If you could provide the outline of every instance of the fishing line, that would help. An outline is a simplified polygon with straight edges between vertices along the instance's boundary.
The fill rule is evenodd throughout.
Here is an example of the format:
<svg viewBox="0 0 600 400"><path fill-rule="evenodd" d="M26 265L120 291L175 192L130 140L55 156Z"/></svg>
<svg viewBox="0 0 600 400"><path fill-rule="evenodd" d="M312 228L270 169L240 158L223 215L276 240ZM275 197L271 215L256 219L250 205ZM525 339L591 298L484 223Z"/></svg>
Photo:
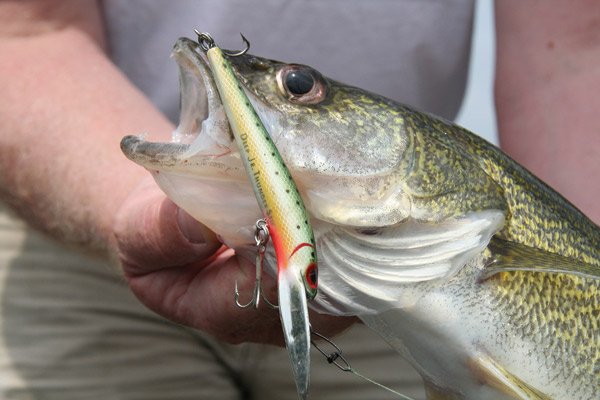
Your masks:
<svg viewBox="0 0 600 400"><path fill-rule="evenodd" d="M414 399L399 392L368 377L356 371L342 354L342 350L330 339L323 335L311 329L311 334L325 341L335 349L335 351L328 353L324 350L311 339L311 343L326 359L329 364L332 364L342 371L351 373L374 385L379 387L396 395L400 398L406 400L414 400Z"/></svg>

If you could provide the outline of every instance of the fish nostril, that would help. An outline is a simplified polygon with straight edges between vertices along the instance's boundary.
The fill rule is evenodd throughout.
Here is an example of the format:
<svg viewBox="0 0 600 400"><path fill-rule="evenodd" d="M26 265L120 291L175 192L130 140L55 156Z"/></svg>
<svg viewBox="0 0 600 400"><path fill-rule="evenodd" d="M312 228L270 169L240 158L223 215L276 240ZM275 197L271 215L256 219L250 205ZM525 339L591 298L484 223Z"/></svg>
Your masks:
<svg viewBox="0 0 600 400"><path fill-rule="evenodd" d="M267 70L270 68L269 64L255 57L251 57L248 61L248 64L252 69L257 70Z"/></svg>

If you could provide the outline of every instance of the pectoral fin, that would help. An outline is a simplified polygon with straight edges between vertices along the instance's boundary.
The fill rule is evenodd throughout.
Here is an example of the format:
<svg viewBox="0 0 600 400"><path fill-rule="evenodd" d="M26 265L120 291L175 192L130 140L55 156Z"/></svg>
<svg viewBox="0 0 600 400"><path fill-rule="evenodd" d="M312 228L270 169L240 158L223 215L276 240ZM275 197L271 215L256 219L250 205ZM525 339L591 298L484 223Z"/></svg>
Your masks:
<svg viewBox="0 0 600 400"><path fill-rule="evenodd" d="M505 369L493 359L487 355L483 354L472 360L471 369L481 382L516 400L552 400L549 396L532 387Z"/></svg>
<svg viewBox="0 0 600 400"><path fill-rule="evenodd" d="M548 252L521 244L494 238L489 243L488 248L491 252L493 256L491 261L482 272L480 279L485 280L496 274L503 272L516 271L526 271L542 273L556 273L580 276L580 277L592 279L600 279L600 267L593 265L571 258Z"/></svg>

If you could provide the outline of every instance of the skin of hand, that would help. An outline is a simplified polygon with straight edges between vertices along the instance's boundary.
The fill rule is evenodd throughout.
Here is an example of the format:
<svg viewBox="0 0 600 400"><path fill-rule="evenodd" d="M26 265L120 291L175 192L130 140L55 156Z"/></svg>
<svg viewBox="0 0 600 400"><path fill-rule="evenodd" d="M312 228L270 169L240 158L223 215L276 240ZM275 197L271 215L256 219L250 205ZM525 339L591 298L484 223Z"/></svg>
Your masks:
<svg viewBox="0 0 600 400"><path fill-rule="evenodd" d="M585 214L600 225L600 117L600 2L593 0L579 0L572 2L503 0L495 2L497 43L495 98L501 147L517 161L529 169L568 199Z"/></svg>
<svg viewBox="0 0 600 400"><path fill-rule="evenodd" d="M32 225L61 241L105 258L118 260L131 290L148 307L166 318L207 332L224 341L283 344L282 332L277 311L262 306L259 310L241 309L234 305L233 292L235 282L239 281L241 294L252 292L254 267L223 248L212 233L168 200L155 184L146 171L127 160L120 151L119 142L124 134L147 132L154 138L167 140L174 127L123 75L108 59L100 10L96 1L70 0L57 1L30 0L0 2L0 115L0 197ZM316 330L326 335L334 335L355 322L355 318L342 318L313 314L311 321ZM271 279L263 284L269 299L275 299L275 282Z"/></svg>
<svg viewBox="0 0 600 400"><path fill-rule="evenodd" d="M125 276L132 290L146 306L171 320L203 330L222 340L232 343L249 342L262 342L283 345L282 331L278 312L263 305L257 309L241 309L233 303L233 287L237 280L242 295L250 296L253 290L255 269L251 262L235 256L232 251L222 247L212 232L196 221L164 196L149 176L129 196L117 214L115 232L119 256ZM310 321L318 332L324 331L328 335L339 333L355 322L355 318L337 318L311 312ZM265 295L274 303L277 297L276 280L265 274L262 285Z"/></svg>

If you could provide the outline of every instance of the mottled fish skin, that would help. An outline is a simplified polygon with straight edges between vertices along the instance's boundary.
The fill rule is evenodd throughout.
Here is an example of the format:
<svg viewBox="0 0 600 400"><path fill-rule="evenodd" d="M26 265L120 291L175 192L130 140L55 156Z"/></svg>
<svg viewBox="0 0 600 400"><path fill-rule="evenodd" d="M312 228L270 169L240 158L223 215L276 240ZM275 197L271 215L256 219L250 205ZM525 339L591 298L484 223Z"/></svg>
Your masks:
<svg viewBox="0 0 600 400"><path fill-rule="evenodd" d="M339 145L351 148L361 147L365 158L379 158L383 149L369 145L376 136L397 137L402 146L389 142L392 149L396 147L407 154L390 161L390 166L398 169L403 176L409 177L407 184L414 202L424 209L421 219L434 221L476 210L497 209L506 211L508 216L505 226L497 235L501 238L577 259L600 266L600 229L563 197L496 147L463 128L435 116L418 111L378 95L330 80L331 89L329 98L321 104L311 106L291 104L280 96L276 86L275 72L286 64L249 55L233 60L233 64L246 87L272 107L296 120L293 126L324 131L324 135L331 129L338 130L345 125L350 129L344 133L347 140ZM377 146L386 142L379 140Z"/></svg>
<svg viewBox="0 0 600 400"><path fill-rule="evenodd" d="M456 150L478 162L480 168L502 188L509 215L505 227L498 233L497 237L586 262L600 267L600 228L558 193L513 160L496 147L460 127L453 126L455 133L451 136ZM432 131L440 131L439 123L434 120L430 122L432 126Z"/></svg>
<svg viewBox="0 0 600 400"><path fill-rule="evenodd" d="M600 281L569 274L553 273L515 272L502 272L493 278L497 310L509 318L513 325L520 327L523 336L535 337L539 336L544 345L541 350L548 363L562 366L561 371L575 381L586 382L595 387L593 396L600 397ZM537 179L522 167L499 151L465 131L457 128L461 132L457 137L460 144L476 159L480 160L482 168L504 189L510 215L506 225L496 236L500 238L582 261L594 266L600 271L600 231L597 226L555 191Z"/></svg>
<svg viewBox="0 0 600 400"><path fill-rule="evenodd" d="M494 146L455 124L371 93L323 77L311 68L302 66L322 83L328 94L317 103L300 103L281 91L280 72L294 65L246 55L231 59L233 67L287 165L307 205L315 231L321 267L320 294L315 300L328 312L350 313L354 311L413 363L426 382L430 398L475 399L600 399L600 228L565 199ZM128 138L124 153L150 170L174 171L184 177L210 176L200 182L218 191L217 178L227 183L228 195L252 196L251 189L240 189L240 168L235 162L235 152L222 158L180 157L175 150L147 150L143 156L132 150L139 142ZM468 239L472 245L465 257L448 258L447 263L427 263L428 258L440 257ZM512 257L532 268L526 271L503 270L498 263ZM550 253L564 258L566 264L555 270L547 268ZM388 269L399 271L390 285L384 287ZM421 264L428 266L426 277L418 274ZM220 221L213 221L212 229L220 229ZM402 247L396 254L390 242ZM223 236L239 234L231 228ZM193 201L186 204L193 216ZM183 38L177 48L188 46ZM248 217L244 224L250 225L255 219ZM577 269L585 262L584 275ZM463 240L467 228L474 231ZM494 269L494 274L485 274L486 268ZM418 262L410 263L413 252ZM218 211L234 213L232 208ZM364 281L357 282L365 270Z"/></svg>
<svg viewBox="0 0 600 400"><path fill-rule="evenodd" d="M600 280L570 274L554 273L537 273L516 271L500 273L492 278L493 284L489 286L495 301L496 311L507 317L523 336L536 338L543 345L539 348L549 364L560 365L564 374L579 382L587 382L596 387L592 396L600 396ZM464 129L454 126L449 130L447 123L422 115L414 114L414 118L420 121L421 130L479 163L479 167L503 189L508 213L506 224L496 237L585 262L600 268L600 229L565 199L499 150ZM552 379L562 379L559 375Z"/></svg>
<svg viewBox="0 0 600 400"><path fill-rule="evenodd" d="M362 145L366 152L377 152L378 148L369 146L369 139L379 132L393 132L406 138L404 153L412 155L400 158L396 168L409 178L405 183L410 192L413 207L420 209L417 218L428 221L439 221L471 211L497 209L505 211L507 221L496 237L585 262L600 268L600 229L560 195L495 147L464 129L444 120L414 110L373 94L330 81L331 93L329 100L317 106L298 106L283 102L277 94L273 75L279 63L250 57L236 62L239 74L256 96L285 113L300 113L306 123L325 131L332 120L351 127L349 146ZM540 343L540 351L549 362L560 365L575 381L586 382L596 396L600 395L600 281L562 273L539 273L515 271L497 274L485 285L494 301L495 311L502 314L527 337Z"/></svg>

